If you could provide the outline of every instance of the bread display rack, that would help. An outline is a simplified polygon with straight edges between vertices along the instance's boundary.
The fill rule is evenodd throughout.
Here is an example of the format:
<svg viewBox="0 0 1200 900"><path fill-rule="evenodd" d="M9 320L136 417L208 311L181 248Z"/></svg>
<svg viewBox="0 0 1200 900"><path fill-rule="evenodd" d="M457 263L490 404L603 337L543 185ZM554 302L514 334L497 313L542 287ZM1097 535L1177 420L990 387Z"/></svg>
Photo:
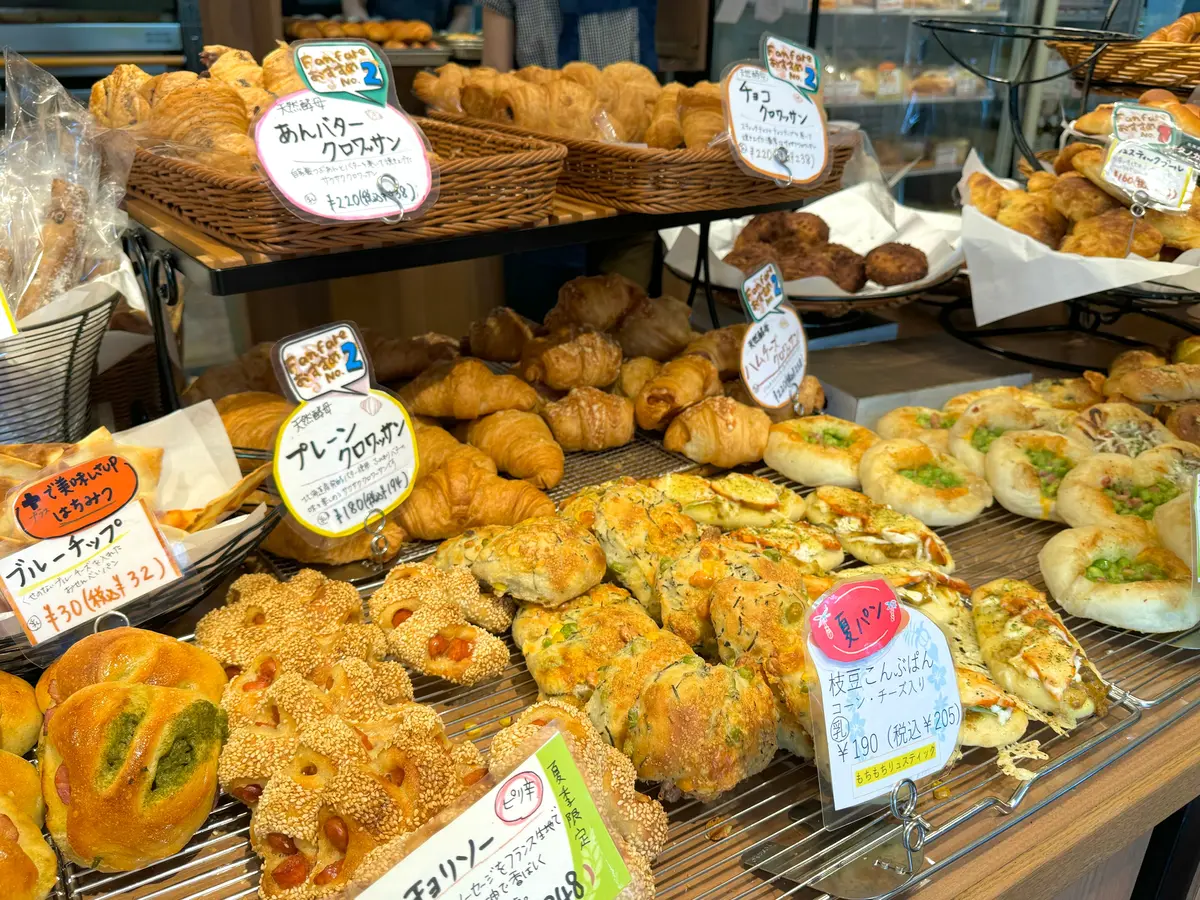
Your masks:
<svg viewBox="0 0 1200 900"><path fill-rule="evenodd" d="M1136 634L1068 616L1064 620L1111 684L1112 707L1104 717L1088 719L1068 737L1057 737L1045 726L1026 735L1040 739L1048 760L1022 763L1037 772L1032 780L1018 783L999 772L992 751L971 749L945 777L921 790L911 811L898 803L899 819L888 811L833 833L822 828L816 769L782 753L767 770L740 785L737 791L705 806L691 799L666 804L670 817L669 841L654 868L660 900L762 900L787 897L900 896L919 884L938 886L937 875L1038 810L1067 801L1063 794L1100 773L1200 706L1200 653L1173 645L1174 637ZM105 874L63 865L58 896L64 900L186 900L239 900L257 895L260 863L248 845L249 809L222 795L207 822L182 852L148 868L129 873ZM468 736L483 750L493 735L536 698L537 690L521 655L508 638L510 662L498 681L462 688L424 675L413 678L417 701L432 705L442 714L449 736ZM1001 574L1041 584L1036 550L1060 525L1025 519L995 508L968 525L939 531L959 562L958 576L976 584ZM580 459L559 490L624 474L641 475L679 470L681 460L640 438L628 447ZM926 860L920 871L909 876L901 836L907 828L916 858ZM754 473L807 493L772 470L761 468ZM294 573L290 563L271 573L282 579ZM358 585L367 594L379 580ZM862 878L870 878L870 893L863 892ZM875 865L881 857L890 868Z"/></svg>

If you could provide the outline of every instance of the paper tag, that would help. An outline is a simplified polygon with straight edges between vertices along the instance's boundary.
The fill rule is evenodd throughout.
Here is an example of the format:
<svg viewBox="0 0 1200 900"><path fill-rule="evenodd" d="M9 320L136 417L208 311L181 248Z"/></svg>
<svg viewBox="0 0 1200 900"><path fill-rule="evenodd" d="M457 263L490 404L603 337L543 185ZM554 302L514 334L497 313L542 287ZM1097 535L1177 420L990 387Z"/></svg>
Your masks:
<svg viewBox="0 0 1200 900"><path fill-rule="evenodd" d="M893 589L884 579L843 582L827 592L811 607L806 646L814 676L809 690L818 692L825 741L818 743L818 756L826 750L833 809L842 811L887 794L903 779L916 780L943 769L956 748L962 711L950 649L942 631L920 611L901 606Z"/></svg>
<svg viewBox="0 0 1200 900"><path fill-rule="evenodd" d="M780 306L785 298L782 286L783 277L775 265L769 262L748 277L741 286L741 297L745 308L752 321L756 322L761 320Z"/></svg>
<svg viewBox="0 0 1200 900"><path fill-rule="evenodd" d="M390 89L390 64L383 54L374 44L356 40L313 40L298 43L294 50L297 71L310 90L320 95L358 99L381 106L388 105Z"/></svg>
<svg viewBox="0 0 1200 900"><path fill-rule="evenodd" d="M732 67L724 80L725 107L728 128L738 160L750 173L781 182L808 184L820 178L827 168L829 155L824 113L818 102L806 93L781 86L762 66L740 62Z"/></svg>
<svg viewBox="0 0 1200 900"><path fill-rule="evenodd" d="M1169 145L1172 141L1175 129L1173 117L1165 110L1129 103L1115 103L1112 112L1112 127L1115 138L1120 141L1134 141Z"/></svg>
<svg viewBox="0 0 1200 900"><path fill-rule="evenodd" d="M974 97L980 92L981 84L980 80L967 70L961 69L956 69L953 76L954 84L954 92L957 97Z"/></svg>
<svg viewBox="0 0 1200 900"><path fill-rule="evenodd" d="M314 401L300 404L288 417L279 430L274 451L274 478L287 508L304 527L325 537L342 537L361 531L375 510L385 515L395 509L410 493L417 469L417 454L410 418L398 399L383 391L371 389L366 396L346 393L328 393Z"/></svg>
<svg viewBox="0 0 1200 900"><path fill-rule="evenodd" d="M1144 191L1149 199L1147 205L1164 210L1181 210L1190 205L1195 170L1191 165L1154 146L1135 142L1115 141L1110 146L1102 172L1102 178L1131 196L1138 191Z"/></svg>
<svg viewBox="0 0 1200 900"><path fill-rule="evenodd" d="M32 483L14 493L12 499L14 516L20 529L34 539L41 540L66 536L108 517L131 501L137 494L139 482L137 472L127 460L116 455L95 458Z"/></svg>
<svg viewBox="0 0 1200 900"><path fill-rule="evenodd" d="M777 36L763 33L760 43L760 53L769 74L776 79L792 85L798 90L815 94L820 88L820 61L812 51L807 48Z"/></svg>
<svg viewBox="0 0 1200 900"><path fill-rule="evenodd" d="M851 78L826 82L825 89L825 98L827 103L832 104L837 103L854 102L862 97L862 86L856 79Z"/></svg>
<svg viewBox="0 0 1200 900"><path fill-rule="evenodd" d="M900 98L903 94L903 79L901 70L895 67L886 69L882 68L878 70L876 94L876 99L891 99Z"/></svg>
<svg viewBox="0 0 1200 900"><path fill-rule="evenodd" d="M16 335L18 331L13 313L8 304L7 299L2 288L0 288L0 341Z"/></svg>
<svg viewBox="0 0 1200 900"><path fill-rule="evenodd" d="M365 395L369 393L372 377L368 356L363 349L363 342L354 325L349 322L340 322L288 337L279 342L276 349L277 373L282 375L281 381L297 401L308 401L327 393L341 391Z"/></svg>
<svg viewBox="0 0 1200 900"><path fill-rule="evenodd" d="M904 9L905 4L903 0L876 0L876 10L879 12L892 12Z"/></svg>
<svg viewBox="0 0 1200 900"><path fill-rule="evenodd" d="M787 405L794 398L806 371L807 347L803 327L797 315L790 306L780 306L760 321L753 323L744 335L740 362L742 379L755 402L766 408L780 408Z"/></svg>
<svg viewBox="0 0 1200 900"><path fill-rule="evenodd" d="M361 900L395 900L399 898L444 897L456 900L501 896L563 900L612 900L633 880L601 818L563 738L558 733L519 766L514 773L437 832L361 894Z"/></svg>
<svg viewBox="0 0 1200 900"><path fill-rule="evenodd" d="M99 521L67 535L39 541L0 559L0 588L32 645L51 639L65 631L92 620L181 577L181 573L143 501L138 499Z"/></svg>
<svg viewBox="0 0 1200 900"><path fill-rule="evenodd" d="M301 213L324 220L357 221L410 215L421 209L434 190L434 179L422 132L405 114L393 106L368 104L357 99L320 94L304 90L277 99L261 116L254 130L258 156L267 177L284 200Z"/></svg>
<svg viewBox="0 0 1200 900"><path fill-rule="evenodd" d="M959 150L958 146L952 143L939 143L935 148L933 162L935 166L950 166L960 164L958 157Z"/></svg>

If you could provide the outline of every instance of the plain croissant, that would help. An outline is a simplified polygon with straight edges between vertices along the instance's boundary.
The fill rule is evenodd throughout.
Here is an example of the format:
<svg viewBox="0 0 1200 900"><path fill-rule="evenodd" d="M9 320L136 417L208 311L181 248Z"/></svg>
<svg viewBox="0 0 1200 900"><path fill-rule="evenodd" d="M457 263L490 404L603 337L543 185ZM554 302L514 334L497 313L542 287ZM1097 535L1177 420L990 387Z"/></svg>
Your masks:
<svg viewBox="0 0 1200 900"><path fill-rule="evenodd" d="M523 479L542 489L554 487L562 480L564 465L563 449L555 440L547 426L536 413L508 410L492 414L470 424L467 429L467 442L490 457L501 470L514 477Z"/></svg>
<svg viewBox="0 0 1200 900"><path fill-rule="evenodd" d="M458 535L470 528L488 525L512 525L531 517L554 515L554 503L547 496L527 482L510 480L493 474L464 459L452 459L440 468L419 478L407 500L399 508L395 516L403 528L413 539L440 540Z"/></svg>
<svg viewBox="0 0 1200 900"><path fill-rule="evenodd" d="M472 446L462 443L447 431L438 426L426 424L419 419L414 419L413 428L417 446L419 466L419 474L425 474L443 466L452 459L461 458L494 474L497 470L495 462L487 454Z"/></svg>
<svg viewBox="0 0 1200 900"><path fill-rule="evenodd" d="M709 398L683 411L671 423L664 436L663 445L669 451L681 453L696 462L716 465L727 468L761 461L766 447L771 424L769 416L761 409L745 405L727 397L721 396Z"/></svg>
<svg viewBox="0 0 1200 900"><path fill-rule="evenodd" d="M537 401L536 390L513 375L496 375L482 362L476 359L466 358L455 361L446 361L434 364L398 393L408 412L440 418L473 419L504 409L531 410Z"/></svg>
<svg viewBox="0 0 1200 900"><path fill-rule="evenodd" d="M610 394L591 387L574 388L565 398L546 405L541 412L558 443L564 451L598 451L625 445L634 438L634 417L633 402L626 397Z"/></svg>

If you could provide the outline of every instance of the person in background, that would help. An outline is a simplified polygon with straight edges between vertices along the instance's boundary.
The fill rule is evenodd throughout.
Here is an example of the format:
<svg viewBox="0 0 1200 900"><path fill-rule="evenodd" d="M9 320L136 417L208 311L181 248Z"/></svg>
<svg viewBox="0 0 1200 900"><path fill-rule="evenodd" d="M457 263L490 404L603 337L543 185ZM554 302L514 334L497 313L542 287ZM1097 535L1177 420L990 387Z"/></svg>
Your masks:
<svg viewBox="0 0 1200 900"><path fill-rule="evenodd" d="M639 62L652 70L656 70L655 36L656 0L483 0L484 64L502 71L534 65L555 69L570 61L587 61L601 68L619 61Z"/></svg>
<svg viewBox="0 0 1200 900"><path fill-rule="evenodd" d="M469 3L465 5L456 4L451 0L341 0L342 15L348 18L363 18L377 17L387 20L417 20L426 22L436 31L461 31L471 18L472 7Z"/></svg>

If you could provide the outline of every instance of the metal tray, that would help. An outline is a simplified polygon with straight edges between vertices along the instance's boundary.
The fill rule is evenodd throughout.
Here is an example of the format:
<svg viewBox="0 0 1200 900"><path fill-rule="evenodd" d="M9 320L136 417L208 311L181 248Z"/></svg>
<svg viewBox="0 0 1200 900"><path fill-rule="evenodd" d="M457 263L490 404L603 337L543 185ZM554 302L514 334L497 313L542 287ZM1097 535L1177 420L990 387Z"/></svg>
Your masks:
<svg viewBox="0 0 1200 900"><path fill-rule="evenodd" d="M739 785L738 790L709 805L687 800L667 804L671 822L668 843L654 869L660 899L682 900L763 900L767 898L864 896L864 882L877 897L898 897L977 847L981 840L964 836L958 827L989 810L1006 813L990 817L985 840L994 838L1200 706L1200 654L1172 646L1167 639L1134 634L1066 616L1066 620L1104 676L1112 680L1114 705L1105 717L1087 720L1069 736L1057 737L1045 725L1025 735L1040 740L1050 759L1024 764L1037 774L1024 784L1005 777L994 765L995 752L973 748L941 779L922 786L912 820L924 828L924 868L912 877L875 865L879 857L900 865L904 851L896 848L905 824L886 813L835 833L822 828L815 769L783 753L765 771ZM183 852L143 871L108 876L63 865L60 895L64 900L194 900L233 900L256 895L260 867L246 840L250 812L224 797L208 821ZM510 639L510 663L498 680L463 688L425 676L413 678L417 700L438 708L451 736L468 736L483 750L493 735L536 698L536 685ZM941 531L959 563L956 574L974 585L1004 574L1041 584L1035 556L1046 538L1060 527L993 509L971 524ZM594 483L622 474L644 476L654 473L622 463L622 470L573 468L572 478ZM1134 730L1146 710L1183 694L1175 713L1155 728ZM1066 764L1084 759L1087 768L1065 784L1058 774ZM647 450L635 443L629 453L664 454L674 462L679 460L648 439ZM787 484L779 474L761 468L757 473ZM556 495L573 490L565 480Z"/></svg>

